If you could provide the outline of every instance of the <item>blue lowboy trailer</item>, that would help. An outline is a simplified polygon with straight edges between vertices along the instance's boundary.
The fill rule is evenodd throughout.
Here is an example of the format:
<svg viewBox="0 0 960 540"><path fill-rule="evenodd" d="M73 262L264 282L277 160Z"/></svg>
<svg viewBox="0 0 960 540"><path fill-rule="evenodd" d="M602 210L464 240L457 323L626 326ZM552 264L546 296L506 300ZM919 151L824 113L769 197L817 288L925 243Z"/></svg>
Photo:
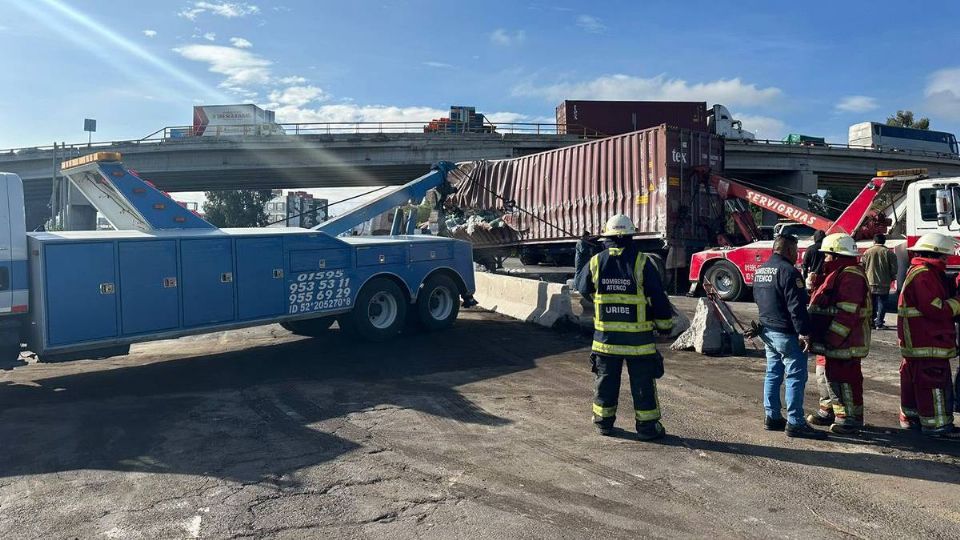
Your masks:
<svg viewBox="0 0 960 540"><path fill-rule="evenodd" d="M118 230L25 233L22 182L15 174L0 173L0 219L7 213L8 234L0 234L0 352L8 360L25 346L44 361L124 355L131 343L273 323L303 335L320 335L336 321L362 339L380 340L392 337L411 324L436 331L454 323L462 301L471 304L474 285L471 245L465 242L430 236L336 237L372 215L421 199L429 189L445 190L449 164L441 163L431 172L351 212L313 230L294 228L219 229L186 209L123 166L117 153L99 153L63 163L62 172Z"/></svg>

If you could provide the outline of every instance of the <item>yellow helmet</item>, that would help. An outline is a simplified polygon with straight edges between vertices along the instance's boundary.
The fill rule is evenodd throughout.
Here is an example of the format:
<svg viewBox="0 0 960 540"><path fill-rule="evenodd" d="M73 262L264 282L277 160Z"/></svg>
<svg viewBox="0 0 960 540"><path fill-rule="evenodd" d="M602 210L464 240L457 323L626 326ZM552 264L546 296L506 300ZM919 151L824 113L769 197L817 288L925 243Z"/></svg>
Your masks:
<svg viewBox="0 0 960 540"><path fill-rule="evenodd" d="M856 257L860 255L855 241L850 235L842 233L835 233L827 236L823 239L821 246L820 251L826 253L830 253L838 255Z"/></svg>
<svg viewBox="0 0 960 540"><path fill-rule="evenodd" d="M954 255L956 251L956 246L957 242L954 238L938 233L929 233L921 236L913 246L907 249L914 251L918 251L933 252L945 255Z"/></svg>
<svg viewBox="0 0 960 540"><path fill-rule="evenodd" d="M600 235L605 237L624 236L636 234L637 230L635 226L629 217L623 214L618 214L609 218L605 224L603 231Z"/></svg>

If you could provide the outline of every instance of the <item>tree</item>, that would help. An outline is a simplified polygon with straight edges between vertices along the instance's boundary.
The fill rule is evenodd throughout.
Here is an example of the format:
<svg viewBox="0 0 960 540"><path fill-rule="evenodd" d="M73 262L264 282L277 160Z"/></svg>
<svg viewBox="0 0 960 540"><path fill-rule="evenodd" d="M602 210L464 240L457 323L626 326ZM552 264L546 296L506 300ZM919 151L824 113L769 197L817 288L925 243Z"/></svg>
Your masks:
<svg viewBox="0 0 960 540"><path fill-rule="evenodd" d="M888 117L886 121L886 125L925 130L928 130L930 122L928 117L923 117L917 120L914 119L914 112L907 110L898 110L896 115Z"/></svg>
<svg viewBox="0 0 960 540"><path fill-rule="evenodd" d="M205 217L209 222L218 227L258 227L265 226L269 220L265 212L266 203L272 199L272 190L232 190L230 191L209 191L205 193L206 197L203 207Z"/></svg>

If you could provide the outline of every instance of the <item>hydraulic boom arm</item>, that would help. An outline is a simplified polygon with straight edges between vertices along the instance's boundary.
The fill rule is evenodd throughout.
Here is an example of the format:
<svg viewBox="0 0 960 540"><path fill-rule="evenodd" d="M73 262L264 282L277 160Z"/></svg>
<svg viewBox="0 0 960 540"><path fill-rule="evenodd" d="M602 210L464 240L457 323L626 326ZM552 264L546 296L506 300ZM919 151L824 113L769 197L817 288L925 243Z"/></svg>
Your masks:
<svg viewBox="0 0 960 540"><path fill-rule="evenodd" d="M351 211L318 225L313 229L335 236L341 234L362 223L394 208L407 204L412 201L420 202L430 189L440 188L443 193L443 186L447 186L447 173L455 167L453 163L442 161L434 166L432 171L414 180L396 188L384 195L360 206Z"/></svg>

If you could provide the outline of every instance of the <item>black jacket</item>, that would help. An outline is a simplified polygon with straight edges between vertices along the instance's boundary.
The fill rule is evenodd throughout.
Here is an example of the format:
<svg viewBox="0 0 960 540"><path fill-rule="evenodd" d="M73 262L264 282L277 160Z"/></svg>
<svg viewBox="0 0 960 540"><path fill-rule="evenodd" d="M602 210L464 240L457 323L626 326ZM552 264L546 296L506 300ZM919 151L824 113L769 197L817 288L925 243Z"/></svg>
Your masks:
<svg viewBox="0 0 960 540"><path fill-rule="evenodd" d="M820 273L824 260L824 254L819 251L823 243L820 242L816 242L809 246L804 253L801 264L803 272L803 277L805 278L811 273Z"/></svg>
<svg viewBox="0 0 960 540"><path fill-rule="evenodd" d="M758 307L760 323L771 330L791 334L807 335L811 329L807 310L808 298L803 278L792 262L776 252L755 272L753 287L754 299Z"/></svg>

